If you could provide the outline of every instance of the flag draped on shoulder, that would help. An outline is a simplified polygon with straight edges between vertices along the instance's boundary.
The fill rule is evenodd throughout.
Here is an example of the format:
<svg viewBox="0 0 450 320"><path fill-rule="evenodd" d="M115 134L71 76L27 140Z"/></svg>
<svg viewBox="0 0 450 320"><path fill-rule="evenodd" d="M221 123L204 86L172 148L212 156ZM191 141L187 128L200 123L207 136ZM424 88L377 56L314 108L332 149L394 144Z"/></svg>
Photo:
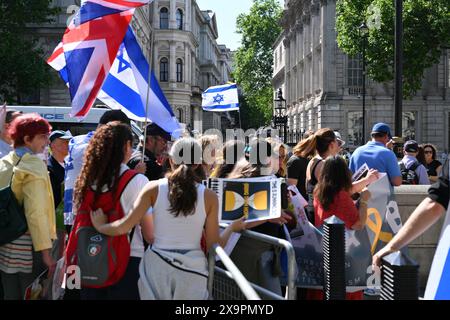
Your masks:
<svg viewBox="0 0 450 320"><path fill-rule="evenodd" d="M181 127L159 85L153 71L151 71L149 91L149 76L150 68L135 37L131 28L129 27L109 74L98 96L99 99L112 109L119 109L126 113L129 118L138 121L145 121L146 117L176 138L181 132ZM145 107L148 101L148 108ZM147 92L149 93L147 100Z"/></svg>
<svg viewBox="0 0 450 320"><path fill-rule="evenodd" d="M203 110L208 111L212 111L221 112L239 110L239 105L237 85L235 84L225 84L227 85L214 86L209 88L203 92L202 97L202 106Z"/></svg>
<svg viewBox="0 0 450 320"><path fill-rule="evenodd" d="M124 38L133 15L134 9L150 2L149 0L130 1L120 0L83 0L79 11L71 22L64 34L61 42L47 61L50 65L60 73L61 77L68 86L72 102L72 117L85 117L93 104L108 75Z"/></svg>

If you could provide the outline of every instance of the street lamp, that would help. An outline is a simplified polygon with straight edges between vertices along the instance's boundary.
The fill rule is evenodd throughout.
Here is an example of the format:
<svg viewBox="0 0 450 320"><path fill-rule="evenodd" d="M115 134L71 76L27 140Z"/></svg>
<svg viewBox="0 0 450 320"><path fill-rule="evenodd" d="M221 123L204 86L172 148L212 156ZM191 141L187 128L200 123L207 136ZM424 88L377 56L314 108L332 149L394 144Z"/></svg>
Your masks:
<svg viewBox="0 0 450 320"><path fill-rule="evenodd" d="M366 137L366 133L365 126L366 122L365 115L365 106L366 84L366 59L365 55L366 47L366 43L369 30L365 22L363 22L363 23L359 28L360 35L362 38L362 116L362 142L360 143L364 144Z"/></svg>
<svg viewBox="0 0 450 320"><path fill-rule="evenodd" d="M280 134L283 133L283 142L287 144L287 116L285 115L286 107L286 101L283 97L282 90L283 89L279 88L277 93L277 97L274 101L275 105L275 109L273 117L273 126L279 130Z"/></svg>

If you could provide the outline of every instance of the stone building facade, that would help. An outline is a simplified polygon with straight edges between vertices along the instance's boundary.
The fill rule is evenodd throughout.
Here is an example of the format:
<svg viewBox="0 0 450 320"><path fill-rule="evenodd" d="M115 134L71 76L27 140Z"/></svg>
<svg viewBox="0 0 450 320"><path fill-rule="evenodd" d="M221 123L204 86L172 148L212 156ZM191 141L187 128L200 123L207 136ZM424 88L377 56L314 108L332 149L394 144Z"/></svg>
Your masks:
<svg viewBox="0 0 450 320"><path fill-rule="evenodd" d="M335 26L336 16L336 0L286 0L282 22L283 32L274 47L274 76L273 81L274 89L284 86L283 95L286 100L289 130L291 133L328 127L338 130L352 149L369 139L371 126L377 122L385 122L394 127L394 88L392 83L376 83L367 79L366 86L366 136L362 138L362 69L361 58L347 56L337 47ZM449 129L450 115L449 64L449 50L444 51L439 63L425 71L422 88L411 99L403 101L403 137L415 139L420 142L428 142L437 144L439 151L447 152L450 148L450 133ZM281 65L280 54L284 57L284 66Z"/></svg>

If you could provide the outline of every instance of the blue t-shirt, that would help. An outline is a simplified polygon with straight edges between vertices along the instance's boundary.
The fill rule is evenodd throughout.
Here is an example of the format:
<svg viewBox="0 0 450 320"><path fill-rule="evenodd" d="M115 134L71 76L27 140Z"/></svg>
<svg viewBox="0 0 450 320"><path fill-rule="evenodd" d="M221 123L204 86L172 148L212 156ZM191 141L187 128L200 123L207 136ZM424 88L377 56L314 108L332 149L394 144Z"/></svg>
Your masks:
<svg viewBox="0 0 450 320"><path fill-rule="evenodd" d="M366 162L369 168L378 170L381 173L387 173L388 177L390 180L395 177L401 177L401 174L397 159L394 152L385 147L385 145L381 143L373 141L369 141L366 145L360 147L355 150L351 157L349 166L350 170L354 173Z"/></svg>

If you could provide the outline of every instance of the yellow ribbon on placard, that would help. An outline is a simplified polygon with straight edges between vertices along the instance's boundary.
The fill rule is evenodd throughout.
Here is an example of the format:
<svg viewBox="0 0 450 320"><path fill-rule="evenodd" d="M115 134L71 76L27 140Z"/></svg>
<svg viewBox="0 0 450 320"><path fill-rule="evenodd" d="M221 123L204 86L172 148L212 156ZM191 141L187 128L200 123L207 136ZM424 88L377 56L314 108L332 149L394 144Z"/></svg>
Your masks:
<svg viewBox="0 0 450 320"><path fill-rule="evenodd" d="M382 226L382 220L381 216L379 212L376 208L368 208L367 211L368 214L366 226L375 234L374 240L371 246L371 252L373 256L377 243L381 237L381 235L384 239L386 236L384 232L382 236L381 230ZM375 222L371 219L372 214L374 216Z"/></svg>

